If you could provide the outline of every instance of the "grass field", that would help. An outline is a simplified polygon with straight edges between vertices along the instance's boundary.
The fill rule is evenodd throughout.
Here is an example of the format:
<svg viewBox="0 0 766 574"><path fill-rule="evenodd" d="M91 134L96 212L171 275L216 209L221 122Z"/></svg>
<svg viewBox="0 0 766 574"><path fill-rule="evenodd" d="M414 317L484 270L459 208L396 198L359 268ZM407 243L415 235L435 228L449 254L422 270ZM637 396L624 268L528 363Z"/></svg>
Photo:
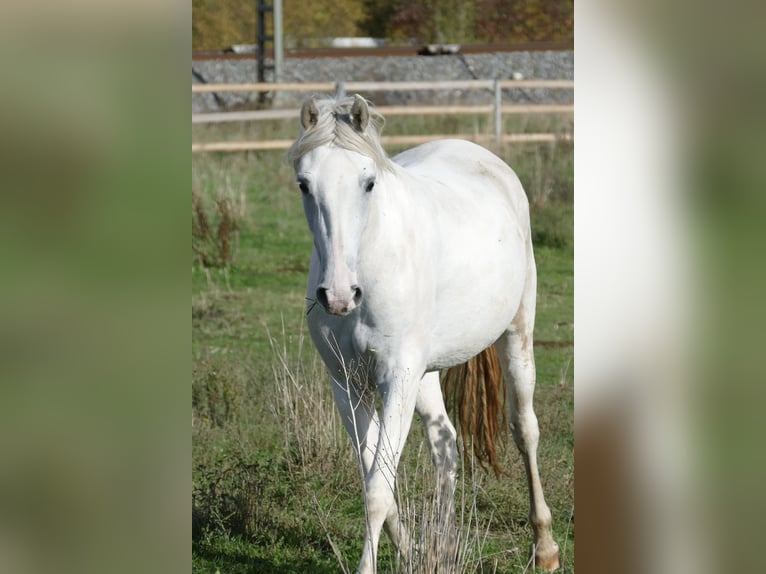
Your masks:
<svg viewBox="0 0 766 574"><path fill-rule="evenodd" d="M194 156L192 166L196 206L191 214L198 231L203 213L208 236L196 240L192 258L192 307L193 569L195 573L353 572L360 555L364 523L359 472L330 396L330 390L307 335L303 319L306 276L311 243L292 173L280 151L248 154ZM541 426L540 461L542 478L566 572L574 572L573 351L573 261L572 146L544 144L506 149L505 159L517 170L531 199L539 285L536 337L537 382L536 409ZM511 441L503 454L508 476L496 478L481 471L460 473L457 512L463 535L461 563L467 572L520 572L526 570L531 529L527 523L528 505L523 465ZM419 424L414 424L400 468L399 495L406 519L426 535L425 515L432 475ZM379 560L379 572L409 571L406 565L398 565L391 544L383 537Z"/></svg>

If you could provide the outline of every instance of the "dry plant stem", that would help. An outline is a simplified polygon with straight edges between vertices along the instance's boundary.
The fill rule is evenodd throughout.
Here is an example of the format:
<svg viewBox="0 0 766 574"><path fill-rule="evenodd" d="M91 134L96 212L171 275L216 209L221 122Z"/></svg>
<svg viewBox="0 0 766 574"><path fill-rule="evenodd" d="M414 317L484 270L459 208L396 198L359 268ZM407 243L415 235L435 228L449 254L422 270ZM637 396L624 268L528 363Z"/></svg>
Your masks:
<svg viewBox="0 0 766 574"><path fill-rule="evenodd" d="M337 560L343 574L349 574L348 569L343 560L342 555L333 541L330 535L328 528L320 510L320 506L315 494L312 494L313 501L315 506L317 516L321 526L325 533L326 537Z"/></svg>

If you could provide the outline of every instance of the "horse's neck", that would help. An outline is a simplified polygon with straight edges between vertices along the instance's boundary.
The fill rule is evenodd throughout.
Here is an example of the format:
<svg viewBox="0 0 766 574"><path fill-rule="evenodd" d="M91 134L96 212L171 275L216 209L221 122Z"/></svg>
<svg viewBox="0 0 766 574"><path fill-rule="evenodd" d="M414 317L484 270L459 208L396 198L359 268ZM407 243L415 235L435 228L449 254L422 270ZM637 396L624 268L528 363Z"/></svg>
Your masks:
<svg viewBox="0 0 766 574"><path fill-rule="evenodd" d="M398 170L391 172L386 172L379 184L372 193L377 193L368 221L368 233L366 239L368 246L374 249L383 247L390 248L405 244L412 238L418 227L422 224L419 204L407 177Z"/></svg>
<svg viewBox="0 0 766 574"><path fill-rule="evenodd" d="M423 216L420 214L421 206L417 196L419 192L414 180L406 171L397 167L396 171L387 173L384 182L384 194L378 206L385 211L391 220L405 223L416 221Z"/></svg>

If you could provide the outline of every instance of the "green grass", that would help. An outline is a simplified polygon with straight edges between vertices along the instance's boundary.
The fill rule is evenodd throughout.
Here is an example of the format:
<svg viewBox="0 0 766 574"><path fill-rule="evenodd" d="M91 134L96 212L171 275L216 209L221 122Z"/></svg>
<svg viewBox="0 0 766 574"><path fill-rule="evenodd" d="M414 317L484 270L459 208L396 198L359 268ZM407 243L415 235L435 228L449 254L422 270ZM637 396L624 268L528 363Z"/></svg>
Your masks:
<svg viewBox="0 0 766 574"><path fill-rule="evenodd" d="M360 555L364 524L360 482L349 442L340 428L327 385L303 324L305 283L311 243L291 171L279 151L243 154L194 156L192 168L194 188L210 196L225 191L245 194L246 209L233 262L226 268L204 268L192 256L193 571L201 573L306 572L339 572L339 559L353 572ZM533 146L506 150L505 158L519 172L531 198L539 281L536 332L537 389L536 408L541 427L540 462L546 496L554 516L554 534L562 549L564 571L574 571L573 476L573 278L571 146ZM500 479L477 472L460 484L458 512L475 512L473 529L481 533L474 571L523 572L531 539L525 476L521 459L512 444L502 453L509 476ZM402 462L399 487L406 502L419 501L428 488L428 458L421 447L423 439L419 423L414 425ZM325 430L321 441L306 448L295 425L302 421ZM384 536L379 557L379 572L396 572L393 547ZM293 395L280 394L286 373L292 373L302 390ZM283 397L299 410L296 421L285 415ZM300 398L310 398L311 404L299 406Z"/></svg>

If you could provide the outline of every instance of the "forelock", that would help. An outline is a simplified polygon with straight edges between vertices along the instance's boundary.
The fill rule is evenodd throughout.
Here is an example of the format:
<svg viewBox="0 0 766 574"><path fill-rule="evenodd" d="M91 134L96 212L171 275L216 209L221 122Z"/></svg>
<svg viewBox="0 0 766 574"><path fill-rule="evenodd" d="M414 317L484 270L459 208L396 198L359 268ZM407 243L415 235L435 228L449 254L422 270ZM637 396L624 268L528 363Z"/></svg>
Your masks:
<svg viewBox="0 0 766 574"><path fill-rule="evenodd" d="M351 125L351 109L354 102L353 96L344 99L328 98L315 101L318 112L317 123L307 130L303 129L300 135L288 151L287 158L295 169L301 157L312 150L323 145L332 144L345 149L351 150L371 158L379 169L390 170L393 166L380 142L380 133L385 120L371 105L369 108L370 120L362 133L357 132Z"/></svg>

